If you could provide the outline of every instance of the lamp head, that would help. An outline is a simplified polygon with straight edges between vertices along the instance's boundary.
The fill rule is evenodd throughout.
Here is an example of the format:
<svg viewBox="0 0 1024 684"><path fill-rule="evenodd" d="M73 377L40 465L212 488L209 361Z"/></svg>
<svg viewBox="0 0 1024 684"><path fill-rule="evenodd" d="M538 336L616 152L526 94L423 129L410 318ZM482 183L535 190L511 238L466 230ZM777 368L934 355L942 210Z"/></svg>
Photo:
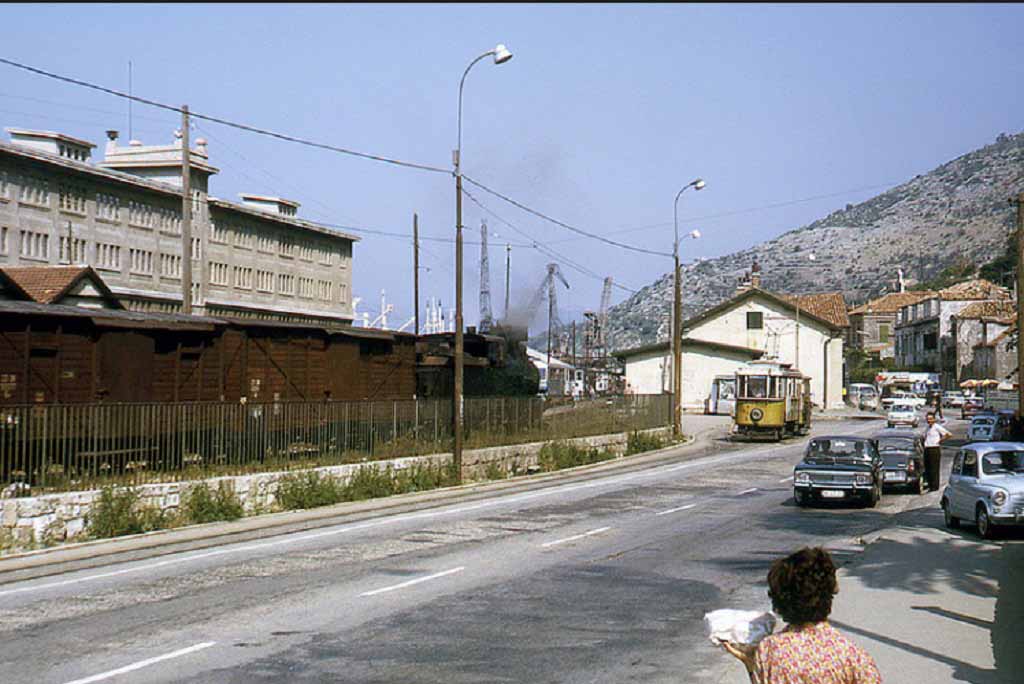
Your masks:
<svg viewBox="0 0 1024 684"><path fill-rule="evenodd" d="M494 56L493 58L495 64L502 64L510 60L513 55L504 44L498 44L493 52Z"/></svg>
<svg viewBox="0 0 1024 684"><path fill-rule="evenodd" d="M705 180L698 178L692 184L696 191L702 190L705 186Z"/></svg>
<svg viewBox="0 0 1024 684"><path fill-rule="evenodd" d="M690 230L689 236L693 239L699 239L702 235L699 229L695 229L691 231Z"/></svg>

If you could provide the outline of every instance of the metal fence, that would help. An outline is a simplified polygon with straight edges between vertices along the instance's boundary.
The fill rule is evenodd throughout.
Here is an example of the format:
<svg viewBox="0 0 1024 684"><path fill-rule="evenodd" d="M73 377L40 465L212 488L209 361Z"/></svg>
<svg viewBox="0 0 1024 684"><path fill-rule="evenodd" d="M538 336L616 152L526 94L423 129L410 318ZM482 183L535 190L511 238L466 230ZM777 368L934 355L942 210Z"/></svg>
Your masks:
<svg viewBox="0 0 1024 684"><path fill-rule="evenodd" d="M138 484L278 469L298 468L450 451L452 438L452 402L446 398L400 401L229 403L156 403L16 406L0 408L0 486L9 495L94 488L105 483ZM467 398L463 407L466 448L549 440L658 427L671 422L669 395L633 395L548 407L542 397Z"/></svg>

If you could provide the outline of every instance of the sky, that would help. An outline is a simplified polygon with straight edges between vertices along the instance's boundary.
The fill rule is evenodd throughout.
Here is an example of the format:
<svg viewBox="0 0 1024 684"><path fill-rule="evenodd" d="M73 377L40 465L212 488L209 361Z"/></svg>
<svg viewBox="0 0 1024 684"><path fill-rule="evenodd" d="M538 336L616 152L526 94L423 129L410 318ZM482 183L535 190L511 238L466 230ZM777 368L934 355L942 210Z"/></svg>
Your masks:
<svg viewBox="0 0 1024 684"><path fill-rule="evenodd" d="M503 42L515 56L502 66L483 59L467 76L463 100L462 170L465 176L565 224L649 251L667 253L672 250L673 200L681 187L700 176L707 187L681 195L679 234L698 229L703 237L681 243L683 261L714 257L747 248L870 197L1008 133L1021 132L1024 107L1024 5L737 5L625 4L221 5L5 5L1 57L124 91L131 61L133 94L208 115L362 152L450 170L456 144L459 78L471 60ZM418 213L422 242L421 302L432 296L450 308L454 301L455 188L453 175L407 168L311 148L199 121L192 135L209 140L210 163L222 170L210 180L210 195L234 201L244 191L301 201L299 217L337 225L362 236L353 253L353 293L375 317L383 289L394 308L388 323L394 328L413 316L411 217ZM632 251L578 235L467 184L466 188L485 208L465 199L465 322L478 322L480 219L488 222L493 309L503 313L505 247L510 242L513 299L526 299L540 286L547 262L558 261L571 287L558 292L563 321L599 306L603 277L614 278L613 304L672 269L667 256ZM130 130L127 101L0 65L0 124L57 131L94 141L100 158L106 129ZM134 104L130 131L145 144L168 144L180 122L177 114Z"/></svg>

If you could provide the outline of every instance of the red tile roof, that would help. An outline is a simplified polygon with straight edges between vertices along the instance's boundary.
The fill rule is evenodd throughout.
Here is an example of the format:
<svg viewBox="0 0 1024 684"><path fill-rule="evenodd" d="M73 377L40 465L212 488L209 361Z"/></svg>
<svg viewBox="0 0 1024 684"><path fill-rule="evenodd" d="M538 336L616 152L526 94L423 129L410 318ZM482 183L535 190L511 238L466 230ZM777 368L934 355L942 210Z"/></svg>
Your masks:
<svg viewBox="0 0 1024 684"><path fill-rule="evenodd" d="M1013 300L1001 299L975 302L965 307L955 316L960 319L988 319L1000 322L1009 323L1016 319L1016 304Z"/></svg>
<svg viewBox="0 0 1024 684"><path fill-rule="evenodd" d="M904 306L914 304L925 299L934 297L938 294L928 290L896 293L890 293L866 303L849 311L849 315L868 314L895 314Z"/></svg>
<svg viewBox="0 0 1024 684"><path fill-rule="evenodd" d="M32 301L44 304L54 304L84 277L90 278L107 297L113 299L113 297L99 276L89 266L32 266L28 267L3 267L2 272L27 294Z"/></svg>
<svg viewBox="0 0 1024 684"><path fill-rule="evenodd" d="M943 300L951 301L1002 299L1010 299L1009 290L985 279L980 278L959 283L939 291L939 295Z"/></svg>
<svg viewBox="0 0 1024 684"><path fill-rule="evenodd" d="M849 327L850 323L847 311L847 306L842 293L837 292L793 296L789 295L779 295L785 300L797 306L802 310L827 321L841 328Z"/></svg>

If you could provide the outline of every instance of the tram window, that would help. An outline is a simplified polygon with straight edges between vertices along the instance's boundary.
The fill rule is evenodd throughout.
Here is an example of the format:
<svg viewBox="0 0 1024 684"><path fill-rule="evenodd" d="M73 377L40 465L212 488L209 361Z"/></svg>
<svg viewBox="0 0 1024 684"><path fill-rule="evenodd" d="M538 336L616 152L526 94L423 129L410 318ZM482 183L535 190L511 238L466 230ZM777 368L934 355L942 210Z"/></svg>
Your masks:
<svg viewBox="0 0 1024 684"><path fill-rule="evenodd" d="M770 392L769 396L773 398L777 398L780 396L779 387L779 378L775 377L770 377Z"/></svg>
<svg viewBox="0 0 1024 684"><path fill-rule="evenodd" d="M768 378L764 376L747 376L745 379L747 385L746 390L746 396L753 398L768 398Z"/></svg>

